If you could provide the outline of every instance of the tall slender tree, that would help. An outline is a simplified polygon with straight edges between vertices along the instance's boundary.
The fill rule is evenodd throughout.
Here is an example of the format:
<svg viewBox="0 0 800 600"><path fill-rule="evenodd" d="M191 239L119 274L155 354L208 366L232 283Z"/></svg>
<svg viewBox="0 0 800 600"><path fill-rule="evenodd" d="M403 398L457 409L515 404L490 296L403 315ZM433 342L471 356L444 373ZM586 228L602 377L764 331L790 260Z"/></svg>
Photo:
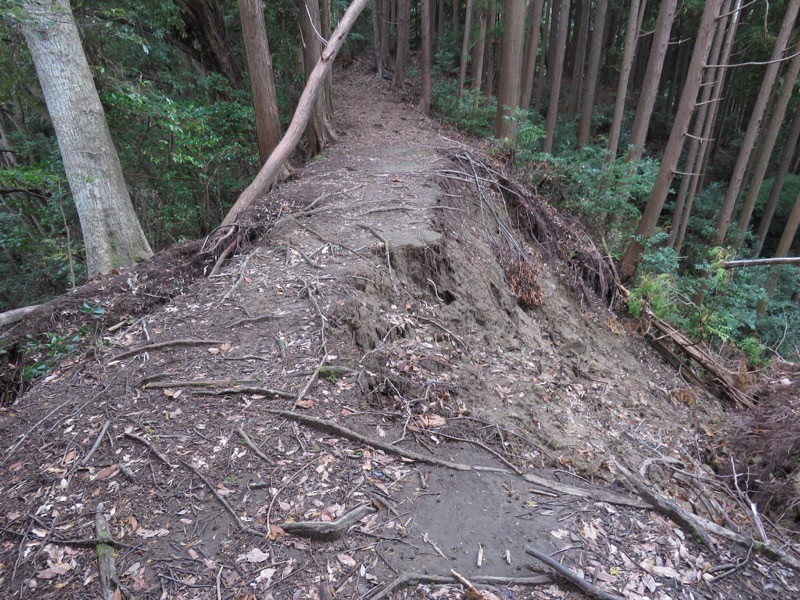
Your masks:
<svg viewBox="0 0 800 600"><path fill-rule="evenodd" d="M749 187L742 207L740 211L737 227L742 234L747 231L755 204L763 182L784 118L800 72L800 53L795 53L783 75L782 87L777 100L772 110L772 114L760 145L758 156L752 173L749 179Z"/></svg>
<svg viewBox="0 0 800 600"><path fill-rule="evenodd" d="M742 144L717 221L715 232L712 239L712 245L721 245L726 238L729 225L737 199L743 183L745 174L767 106L777 74L781 66L780 62L786 49L790 36L793 31L800 6L800 0L789 0L782 25L775 42L774 48L755 102Z"/></svg>
<svg viewBox="0 0 800 600"><path fill-rule="evenodd" d="M617 88L614 111L608 139L608 158L610 162L614 162L616 158L625 106L629 81L638 39L638 34L646 0L632 0L628 18L624 48Z"/></svg>
<svg viewBox="0 0 800 600"><path fill-rule="evenodd" d="M410 0L398 0L397 19L397 44L393 84L395 88L404 89L405 85L405 73L409 47L408 43L410 31Z"/></svg>
<svg viewBox="0 0 800 600"><path fill-rule="evenodd" d="M628 160L633 161L638 160L642 155L657 94L660 79L669 42L671 29L676 10L677 0L664 0L660 5L652 44L643 83L632 128L630 140L631 149L628 154Z"/></svg>
<svg viewBox="0 0 800 600"><path fill-rule="evenodd" d="M421 0L421 96L418 108L421 113L425 115L429 115L432 101L431 82L432 58L432 45L431 34L432 30L431 15L431 0Z"/></svg>
<svg viewBox="0 0 800 600"><path fill-rule="evenodd" d="M753 249L753 256L757 258L761 254L777 205L781 192L800 138L800 103L798 103L784 147L782 157L771 187L770 192L757 232L757 240Z"/></svg>
<svg viewBox="0 0 800 600"><path fill-rule="evenodd" d="M675 172L688 129L702 80L702 76L713 40L718 17L723 0L707 0L704 6L691 61L686 75L678 109L655 183L643 215L637 227L635 237L628 247L622 259L622 272L625 277L633 276L644 248L641 240L652 235L668 194L670 185Z"/></svg>
<svg viewBox="0 0 800 600"><path fill-rule="evenodd" d="M535 74L542 16L543 0L532 0L530 3L528 16L529 26L529 30L527 38L527 48L524 65L520 105L522 109L527 110L530 105Z"/></svg>
<svg viewBox="0 0 800 600"><path fill-rule="evenodd" d="M24 12L21 24L36 70L56 135L65 171L81 223L89 277L107 273L115 268L128 266L153 255L139 223L129 196L116 150L112 140L68 0L23 0L22 7Z"/></svg>
<svg viewBox="0 0 800 600"><path fill-rule="evenodd" d="M325 95L331 93L327 85L323 85L322 92L316 97L306 131L309 149L312 156L318 154L329 144L337 140L337 136L332 123L331 102ZM322 54L322 44L319 32L321 27L319 13L319 5L318 0L300 0L300 23L304 46L303 56L307 83Z"/></svg>
<svg viewBox="0 0 800 600"><path fill-rule="evenodd" d="M605 24L607 12L608 0L598 0L595 9L595 16L589 53L589 60L585 80L585 93L583 94L577 139L577 145L579 149L587 144L590 137L591 119L600 67L600 62L602 55L602 46L605 30Z"/></svg>
<svg viewBox="0 0 800 600"><path fill-rule="evenodd" d="M472 27L473 0L467 0L464 31L463 35L460 62L459 77L458 81L457 96L459 103L464 95L463 94L468 64L470 55L469 50L469 45Z"/></svg>
<svg viewBox="0 0 800 600"><path fill-rule="evenodd" d="M550 154L553 148L555 133L555 129L558 113L558 106L568 30L568 23L570 0L554 0L554 11L557 3L558 9L558 22L555 46L555 51L550 68L552 69L551 88L545 128L545 139L543 143L543 151Z"/></svg>

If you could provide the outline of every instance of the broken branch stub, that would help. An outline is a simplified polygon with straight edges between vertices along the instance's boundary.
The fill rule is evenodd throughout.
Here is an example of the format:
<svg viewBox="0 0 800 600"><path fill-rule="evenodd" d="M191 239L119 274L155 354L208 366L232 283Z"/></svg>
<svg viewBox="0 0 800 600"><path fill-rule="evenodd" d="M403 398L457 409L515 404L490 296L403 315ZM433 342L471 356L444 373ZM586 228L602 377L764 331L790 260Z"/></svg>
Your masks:
<svg viewBox="0 0 800 600"><path fill-rule="evenodd" d="M223 226L231 225L242 211L251 206L256 200L265 195L274 182L284 164L301 139L309 120L317 96L320 91L333 62L347 35L369 0L353 0L327 44L317 64L309 76L288 129L253 181L239 197L222 222Z"/></svg>

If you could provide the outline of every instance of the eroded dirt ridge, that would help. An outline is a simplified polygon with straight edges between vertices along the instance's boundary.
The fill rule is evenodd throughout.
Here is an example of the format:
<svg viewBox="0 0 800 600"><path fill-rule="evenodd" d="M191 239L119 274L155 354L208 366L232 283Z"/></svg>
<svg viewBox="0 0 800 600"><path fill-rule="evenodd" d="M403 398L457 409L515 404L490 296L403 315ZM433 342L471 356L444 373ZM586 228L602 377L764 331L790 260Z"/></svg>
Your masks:
<svg viewBox="0 0 800 600"><path fill-rule="evenodd" d="M150 314L108 335L97 354L58 368L5 413L2 425L2 586L4 597L88 598L119 590L117 598L345 598L462 597L466 584L453 582L452 570L485 592L504 598L577 598L582 594L526 552L529 548L554 557L582 581L626 598L790 598L799 592L790 549L781 563L717 537L696 540L690 524L667 520L628 485L615 461L678 498L690 498L703 483L702 426L719 418L719 406L688 388L609 314L569 287L570 271L552 250L524 237L516 214L490 176L452 160L454 154L475 152L382 89L371 75L354 71L336 87L342 140L267 199L280 221L258 248ZM726 513L724 499L710 495L695 510L703 517Z"/></svg>

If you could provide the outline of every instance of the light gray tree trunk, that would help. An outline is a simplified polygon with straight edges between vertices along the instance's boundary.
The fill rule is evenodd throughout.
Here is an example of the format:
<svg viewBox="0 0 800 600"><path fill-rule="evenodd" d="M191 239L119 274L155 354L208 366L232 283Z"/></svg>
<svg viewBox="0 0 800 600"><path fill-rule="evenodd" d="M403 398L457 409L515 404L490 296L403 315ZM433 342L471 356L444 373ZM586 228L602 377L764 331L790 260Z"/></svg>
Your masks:
<svg viewBox="0 0 800 600"><path fill-rule="evenodd" d="M56 134L65 170L81 223L89 277L107 273L115 268L128 266L152 256L152 252L138 221L124 181L121 167L85 55L68 0L25 0L23 4L24 14L21 25L37 72L46 103Z"/></svg>
<svg viewBox="0 0 800 600"><path fill-rule="evenodd" d="M516 139L518 120L517 110L519 106L523 56L526 7L524 0L504 0L504 28L502 40L501 62L497 109L495 124L495 135L499 138L509 138L512 142Z"/></svg>
<svg viewBox="0 0 800 600"><path fill-rule="evenodd" d="M543 152L551 153L553 148L558 109L558 105L564 62L568 29L568 21L570 0L559 0L558 4L554 1L554 10L557 5L559 11L557 28L556 41L551 47L555 47L555 54L552 58L552 62L550 66L552 70L550 98L546 119L546 135L543 145Z"/></svg>
<svg viewBox="0 0 800 600"><path fill-rule="evenodd" d="M595 17L591 40L591 45L589 53L589 60L585 80L585 91L582 100L577 140L577 147L582 148L587 144L590 136L592 112L599 73L600 61L602 53L602 43L605 31L605 24L608 4L608 0L598 0L595 10Z"/></svg>

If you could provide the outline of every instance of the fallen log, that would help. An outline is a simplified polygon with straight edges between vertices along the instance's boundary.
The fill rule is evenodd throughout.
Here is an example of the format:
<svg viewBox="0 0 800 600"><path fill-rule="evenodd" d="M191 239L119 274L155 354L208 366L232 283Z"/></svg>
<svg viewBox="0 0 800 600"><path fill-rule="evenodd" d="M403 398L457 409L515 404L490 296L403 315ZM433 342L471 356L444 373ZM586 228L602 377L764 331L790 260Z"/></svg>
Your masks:
<svg viewBox="0 0 800 600"><path fill-rule="evenodd" d="M41 306L42 305L35 305L31 306L23 307L0 313L0 327L15 323L25 318L29 314Z"/></svg>
<svg viewBox="0 0 800 600"><path fill-rule="evenodd" d="M307 83L298 102L293 118L286 132L253 181L239 197L222 222L223 227L233 224L240 213L266 194L275 181L289 157L301 139L307 125L316 100L333 62L347 35L360 14L369 2L369 0L353 0L328 41L317 64L307 79Z"/></svg>

